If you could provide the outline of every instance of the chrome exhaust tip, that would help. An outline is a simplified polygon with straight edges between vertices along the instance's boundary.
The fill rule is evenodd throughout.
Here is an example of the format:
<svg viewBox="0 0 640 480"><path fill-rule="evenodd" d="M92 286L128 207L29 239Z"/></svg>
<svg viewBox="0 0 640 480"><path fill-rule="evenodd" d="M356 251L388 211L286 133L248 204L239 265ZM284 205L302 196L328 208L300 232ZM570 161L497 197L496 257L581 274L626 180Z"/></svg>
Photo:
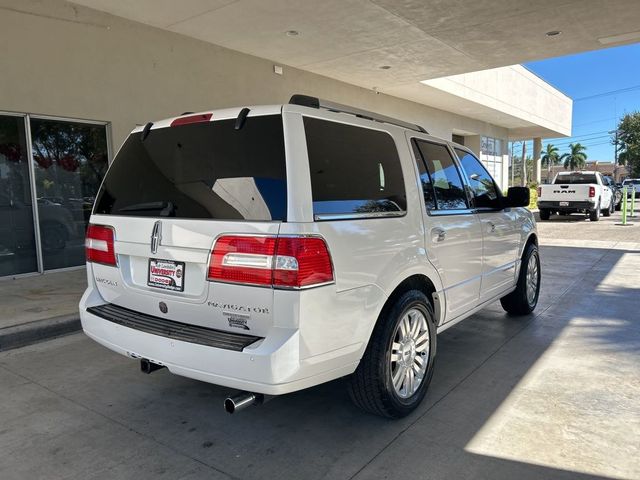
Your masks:
<svg viewBox="0 0 640 480"><path fill-rule="evenodd" d="M149 374L160 369L165 368L165 366L154 363L147 359L141 359L140 364L140 369L142 373Z"/></svg>
<svg viewBox="0 0 640 480"><path fill-rule="evenodd" d="M232 414L245 409L253 405L258 405L264 403L264 395L250 392L240 392L232 396L226 398L224 402L224 408L227 413Z"/></svg>

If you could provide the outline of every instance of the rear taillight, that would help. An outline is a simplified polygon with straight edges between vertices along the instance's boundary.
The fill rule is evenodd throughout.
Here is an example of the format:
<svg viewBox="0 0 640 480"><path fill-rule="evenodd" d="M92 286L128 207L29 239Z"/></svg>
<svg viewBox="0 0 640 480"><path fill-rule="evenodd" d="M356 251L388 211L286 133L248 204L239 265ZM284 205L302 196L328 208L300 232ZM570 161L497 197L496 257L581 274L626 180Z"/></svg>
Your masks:
<svg viewBox="0 0 640 480"><path fill-rule="evenodd" d="M537 188L537 196L540 197L541 195L542 189L539 185Z"/></svg>
<svg viewBox="0 0 640 480"><path fill-rule="evenodd" d="M590 198L595 197L596 193L596 190L594 186L590 186L589 189L589 196Z"/></svg>
<svg viewBox="0 0 640 480"><path fill-rule="evenodd" d="M114 250L114 231L112 227L99 225L92 225L90 224L87 229L85 244L86 257L89 262L99 263L107 265L116 266L116 258Z"/></svg>
<svg viewBox="0 0 640 480"><path fill-rule="evenodd" d="M210 257L208 279L220 281L261 285L272 285L272 267L275 250L276 237L240 236L222 236L216 241Z"/></svg>
<svg viewBox="0 0 640 480"><path fill-rule="evenodd" d="M324 239L315 237L238 236L221 236L216 242L211 254L208 273L208 280L224 282L268 286L276 288L298 288L314 286L331 282L334 280L330 255Z"/></svg>
<svg viewBox="0 0 640 480"><path fill-rule="evenodd" d="M326 283L333 281L333 273L330 255L325 241L317 237L278 237L274 264L273 283L274 287L304 287Z"/></svg>

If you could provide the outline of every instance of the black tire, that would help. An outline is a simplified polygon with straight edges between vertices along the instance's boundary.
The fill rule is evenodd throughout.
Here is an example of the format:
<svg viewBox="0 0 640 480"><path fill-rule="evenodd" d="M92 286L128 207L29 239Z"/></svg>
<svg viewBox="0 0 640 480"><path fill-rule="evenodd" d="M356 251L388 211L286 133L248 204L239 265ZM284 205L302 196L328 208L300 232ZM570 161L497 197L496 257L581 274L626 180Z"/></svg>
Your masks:
<svg viewBox="0 0 640 480"><path fill-rule="evenodd" d="M540 218L542 221L546 221L549 220L550 216L551 213L549 209L540 209L539 212Z"/></svg>
<svg viewBox="0 0 640 480"><path fill-rule="evenodd" d="M436 350L436 329L433 308L425 294L417 290L411 290L404 293L391 304L384 308L375 327L366 350L357 369L348 379L348 391L355 405L366 412L389 418L401 418L412 412L421 402L425 396L433 374ZM404 316L411 309L417 309L425 316L429 337L429 346L427 358L427 367L421 382L414 394L406 398L401 398L394 388L392 381L392 373L391 350L398 327Z"/></svg>
<svg viewBox="0 0 640 480"><path fill-rule="evenodd" d="M526 247L522 257L521 266L516 288L513 292L500 299L501 305L506 312L512 315L526 315L531 313L536 307L539 297L541 278L541 271L538 247L533 242ZM527 295L527 279L529 271L529 259L535 255L535 262L537 266L537 285L535 295L531 301L529 299Z"/></svg>
<svg viewBox="0 0 640 480"><path fill-rule="evenodd" d="M600 202L598 202L598 204L595 209L590 211L589 213L589 217L590 221L599 221L600 217L601 210L600 207Z"/></svg>
<svg viewBox="0 0 640 480"><path fill-rule="evenodd" d="M614 200L613 197L608 208L602 211L603 216L606 217L610 217L614 208Z"/></svg>

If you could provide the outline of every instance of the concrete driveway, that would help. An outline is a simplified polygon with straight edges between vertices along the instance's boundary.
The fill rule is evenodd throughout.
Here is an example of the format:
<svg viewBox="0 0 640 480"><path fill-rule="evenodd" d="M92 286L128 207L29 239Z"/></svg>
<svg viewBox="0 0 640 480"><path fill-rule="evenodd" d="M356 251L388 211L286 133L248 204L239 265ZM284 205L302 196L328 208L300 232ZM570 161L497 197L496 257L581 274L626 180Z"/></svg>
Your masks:
<svg viewBox="0 0 640 480"><path fill-rule="evenodd" d="M283 397L233 416L223 413L222 402L228 390L171 375L165 370L146 376L138 373L138 364L105 349L79 334L0 354L0 479L112 478L159 479L241 478L245 479L461 479L640 478L640 226L617 227L618 215L593 224L578 217L539 223L543 263L543 290L536 314L526 318L508 318L497 303L442 334L438 340L438 365L427 399L418 411L404 420L390 421L363 414L351 405L341 380Z"/></svg>

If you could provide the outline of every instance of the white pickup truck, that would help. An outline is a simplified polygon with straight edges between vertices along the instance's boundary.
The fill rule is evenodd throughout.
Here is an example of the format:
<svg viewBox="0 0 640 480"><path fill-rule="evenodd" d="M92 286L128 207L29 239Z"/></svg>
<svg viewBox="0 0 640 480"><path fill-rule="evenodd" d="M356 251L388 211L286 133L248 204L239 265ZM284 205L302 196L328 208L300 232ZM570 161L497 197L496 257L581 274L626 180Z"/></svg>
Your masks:
<svg viewBox="0 0 640 480"><path fill-rule="evenodd" d="M540 213L540 220L548 220L552 213L567 215L573 213L583 213L588 214L591 221L598 221L601 213L605 216L610 216L615 209L615 194L603 179L599 172L589 171L579 172L561 172L557 174L552 184L538 186L538 199L537 203Z"/></svg>

